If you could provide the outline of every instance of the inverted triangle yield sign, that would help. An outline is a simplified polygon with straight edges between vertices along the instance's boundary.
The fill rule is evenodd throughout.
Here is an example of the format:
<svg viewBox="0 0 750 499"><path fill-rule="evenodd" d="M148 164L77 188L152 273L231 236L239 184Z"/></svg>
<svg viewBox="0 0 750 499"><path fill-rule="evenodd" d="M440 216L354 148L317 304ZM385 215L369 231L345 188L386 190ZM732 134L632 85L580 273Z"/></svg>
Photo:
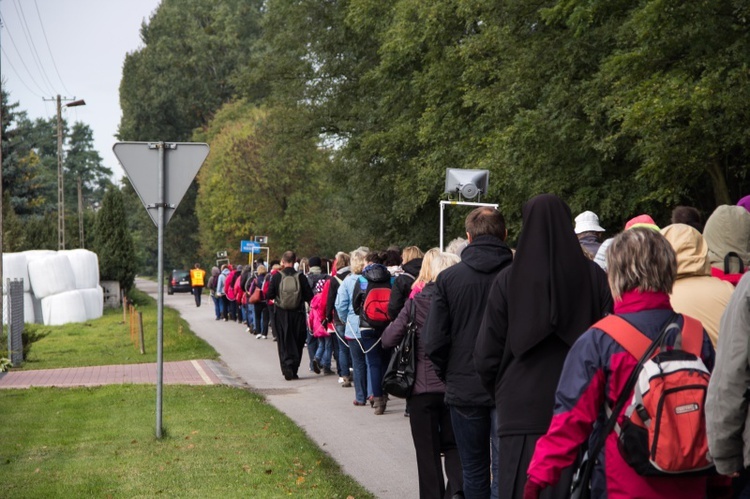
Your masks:
<svg viewBox="0 0 750 499"><path fill-rule="evenodd" d="M158 211L155 207L160 201L159 188L159 150L156 142L118 142L113 146L113 150L135 190L140 198L153 222L158 225ZM168 206L165 210L164 225L168 223L209 153L209 146L204 143L164 143L164 203Z"/></svg>

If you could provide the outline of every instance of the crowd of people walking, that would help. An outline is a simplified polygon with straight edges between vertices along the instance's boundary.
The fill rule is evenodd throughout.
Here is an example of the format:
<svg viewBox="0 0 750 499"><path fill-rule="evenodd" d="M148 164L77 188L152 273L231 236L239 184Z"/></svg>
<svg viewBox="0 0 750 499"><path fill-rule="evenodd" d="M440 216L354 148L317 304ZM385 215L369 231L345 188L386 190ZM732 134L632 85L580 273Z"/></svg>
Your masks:
<svg viewBox="0 0 750 499"><path fill-rule="evenodd" d="M735 205L719 206L704 223L697 209L677 206L663 229L647 213L635 216L608 240L596 214L588 210L574 217L566 202L553 194L531 198L522 209L522 227L511 249L503 215L492 207L478 207L465 219L465 237L425 252L415 246L375 251L363 246L330 258L301 258L287 250L278 261L212 268L207 284L217 321L237 321L261 341L271 335L277 343L281 375L289 382L299 378L303 361L312 375L331 376L344 388L351 388L353 406L370 406L375 415L385 414L390 396L383 389L383 377L394 350L411 331L415 331L414 378L406 405L416 455L420 498L565 498L575 489L576 497L647 498L749 497L750 436L746 432L750 378L750 276L750 195ZM659 391L648 386L657 376L643 377L653 366L677 365L691 364L690 377L705 369L705 388L694 402L683 392L671 415L649 414L647 400ZM664 445L687 434L694 436L692 445ZM634 450L644 446L643 466L634 465ZM663 470L664 455L674 469ZM671 408L667 389L662 403Z"/></svg>

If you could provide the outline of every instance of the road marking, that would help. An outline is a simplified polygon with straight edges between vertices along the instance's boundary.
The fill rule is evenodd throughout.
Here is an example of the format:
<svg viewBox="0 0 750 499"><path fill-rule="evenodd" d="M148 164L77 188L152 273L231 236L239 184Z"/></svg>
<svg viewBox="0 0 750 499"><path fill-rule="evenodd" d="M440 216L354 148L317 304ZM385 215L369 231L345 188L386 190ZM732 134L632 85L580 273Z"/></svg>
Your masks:
<svg viewBox="0 0 750 499"><path fill-rule="evenodd" d="M199 362L195 360L190 361L200 376L204 381L207 385L213 385L214 383L201 366Z"/></svg>

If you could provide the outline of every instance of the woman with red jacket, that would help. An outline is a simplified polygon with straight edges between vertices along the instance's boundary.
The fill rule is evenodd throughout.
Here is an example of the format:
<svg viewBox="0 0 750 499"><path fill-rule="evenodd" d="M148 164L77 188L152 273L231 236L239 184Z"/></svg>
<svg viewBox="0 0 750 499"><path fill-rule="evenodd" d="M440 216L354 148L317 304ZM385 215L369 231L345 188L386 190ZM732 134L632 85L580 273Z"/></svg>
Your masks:
<svg viewBox="0 0 750 499"><path fill-rule="evenodd" d="M594 428L601 429L606 419L605 408L614 406L638 360L602 330L591 327L576 341L566 358L557 390L553 418L547 433L538 440L528 471L524 498L545 497L544 489L557 483L562 470L575 462L579 447L588 439L590 443L599 437ZM614 313L624 319L653 341L669 323L674 322L681 328L684 320L672 310L669 296L676 276L676 256L668 241L656 231L646 228L635 228L623 232L614 239L608 251L609 282L615 302ZM706 497L706 476L641 476L625 462L618 449L617 434L613 432L607 435L592 476L591 496L595 498L659 498L702 499ZM714 350L704 329L701 356L709 371L714 367ZM667 333L664 341L667 347L674 345L680 328ZM617 422L623 423L624 407Z"/></svg>

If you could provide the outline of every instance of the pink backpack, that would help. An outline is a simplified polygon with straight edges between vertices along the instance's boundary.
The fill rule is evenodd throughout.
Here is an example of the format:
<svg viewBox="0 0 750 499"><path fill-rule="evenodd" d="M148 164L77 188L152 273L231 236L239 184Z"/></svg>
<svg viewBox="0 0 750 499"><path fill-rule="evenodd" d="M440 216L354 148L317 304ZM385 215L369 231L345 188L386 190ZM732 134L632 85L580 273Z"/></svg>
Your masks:
<svg viewBox="0 0 750 499"><path fill-rule="evenodd" d="M234 283L237 272L236 270L232 270L227 276L225 283L224 289L226 298L231 301L235 301L236 297L234 286Z"/></svg>
<svg viewBox="0 0 750 499"><path fill-rule="evenodd" d="M308 325L313 334L313 336L317 338L330 336L323 323L325 310L325 301L321 292L315 295L310 303L310 311L308 315Z"/></svg>

